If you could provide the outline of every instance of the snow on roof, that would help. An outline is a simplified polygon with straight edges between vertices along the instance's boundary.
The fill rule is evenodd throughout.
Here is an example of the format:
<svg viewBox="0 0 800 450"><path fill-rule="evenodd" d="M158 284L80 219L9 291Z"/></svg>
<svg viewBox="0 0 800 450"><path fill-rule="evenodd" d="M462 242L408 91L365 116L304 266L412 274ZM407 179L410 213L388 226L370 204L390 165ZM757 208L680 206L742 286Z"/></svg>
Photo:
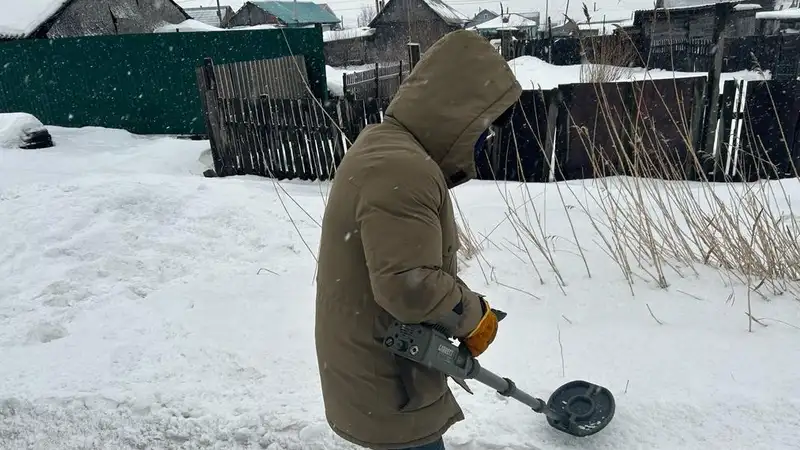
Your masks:
<svg viewBox="0 0 800 450"><path fill-rule="evenodd" d="M196 32L219 31L225 31L221 28L212 26L194 19L188 19L178 24L174 24L168 23L159 27L154 30L154 33L183 32Z"/></svg>
<svg viewBox="0 0 800 450"><path fill-rule="evenodd" d="M587 67L592 66L598 67L604 65L590 64L580 64L560 66L551 64L532 56L523 56L506 62L524 90L552 89L565 84L583 83ZM708 76L706 72L682 72L658 69L646 69L641 67L621 68L619 82ZM770 72L760 73L756 71L744 70L736 72L723 72L720 77L719 84L721 88L726 80L734 79L763 81L771 78Z"/></svg>
<svg viewBox="0 0 800 450"><path fill-rule="evenodd" d="M762 6L758 4L750 3L744 3L742 4L738 4L734 6L734 10L737 11L742 11L755 10L762 9Z"/></svg>
<svg viewBox="0 0 800 450"><path fill-rule="evenodd" d="M612 34L617 29L621 27L632 27L634 23L634 19L625 19L627 20L620 21L601 23L603 22L581 23L577 24L579 30L595 30L602 34L608 35Z"/></svg>
<svg viewBox="0 0 800 450"><path fill-rule="evenodd" d="M215 7L198 7L196 8L184 8L187 14L192 18L203 23L217 27L221 26L217 8ZM222 6L221 9L222 9L221 13L224 18L228 13L232 12L232 8L229 6Z"/></svg>
<svg viewBox="0 0 800 450"><path fill-rule="evenodd" d="M71 0L0 0L0 33L0 37L15 38L26 38L35 31Z"/></svg>
<svg viewBox="0 0 800 450"><path fill-rule="evenodd" d="M470 28L472 30L488 30L501 29L518 28L533 27L537 26L537 22L526 18L518 14L510 13L503 16L508 19L508 22L503 22L503 17L499 16Z"/></svg>
<svg viewBox="0 0 800 450"><path fill-rule="evenodd" d="M470 20L466 16L453 8L441 0L423 0L426 4L432 8L436 14L449 24L462 24Z"/></svg>
<svg viewBox="0 0 800 450"><path fill-rule="evenodd" d="M658 9L690 9L697 8L712 7L716 4L721 3L739 3L744 0L663 0L663 7Z"/></svg>
<svg viewBox="0 0 800 450"><path fill-rule="evenodd" d="M632 20L634 16L634 11L625 9L600 9L602 10L589 11L589 16L590 20L587 22L586 17L582 14L578 17L571 17L579 24L593 24L597 23L597 24L617 22Z"/></svg>
<svg viewBox="0 0 800 450"><path fill-rule="evenodd" d="M789 8L784 10L772 11L767 11L759 12L755 14L756 19L763 19L786 20L791 20L800 19L800 8Z"/></svg>
<svg viewBox="0 0 800 450"><path fill-rule="evenodd" d="M359 38L371 36L375 33L375 29L367 27L360 27L358 28L354 28L338 30L323 31L323 41L326 42Z"/></svg>
<svg viewBox="0 0 800 450"><path fill-rule="evenodd" d="M250 25L232 27L226 30L233 31L247 31L267 29L278 29L282 27L274 24L259 24L261 25L256 25L248 26Z"/></svg>

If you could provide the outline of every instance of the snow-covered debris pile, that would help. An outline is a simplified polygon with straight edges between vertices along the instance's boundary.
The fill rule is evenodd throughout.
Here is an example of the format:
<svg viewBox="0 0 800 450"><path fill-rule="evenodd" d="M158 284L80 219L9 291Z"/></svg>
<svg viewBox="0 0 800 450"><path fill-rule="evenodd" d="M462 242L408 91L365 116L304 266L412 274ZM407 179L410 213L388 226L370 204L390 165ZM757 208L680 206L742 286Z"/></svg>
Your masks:
<svg viewBox="0 0 800 450"><path fill-rule="evenodd" d="M223 29L209 25L194 19L189 19L177 24L167 23L155 29L153 33L185 32L196 32L219 31L223 31Z"/></svg>
<svg viewBox="0 0 800 450"><path fill-rule="evenodd" d="M27 37L37 29L62 7L69 0L29 0L19 1L5 0L0 2L0 38L6 38L17 39Z"/></svg>
<svg viewBox="0 0 800 450"><path fill-rule="evenodd" d="M25 113L0 113L0 147L7 148L18 148L31 149L52 147L53 143L49 132L39 120L31 114Z"/></svg>
<svg viewBox="0 0 800 450"><path fill-rule="evenodd" d="M376 29L367 27L360 27L358 28L352 28L340 30L335 30L323 31L323 41L327 42L368 37L374 35Z"/></svg>

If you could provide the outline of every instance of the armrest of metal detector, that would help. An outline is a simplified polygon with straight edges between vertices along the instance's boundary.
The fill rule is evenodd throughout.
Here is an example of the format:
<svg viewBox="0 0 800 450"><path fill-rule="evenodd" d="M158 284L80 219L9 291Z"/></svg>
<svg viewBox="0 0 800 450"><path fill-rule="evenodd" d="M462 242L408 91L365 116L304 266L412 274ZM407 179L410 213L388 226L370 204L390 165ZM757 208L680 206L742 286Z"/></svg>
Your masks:
<svg viewBox="0 0 800 450"><path fill-rule="evenodd" d="M467 349L454 344L446 334L427 325L419 324L405 324L394 320L389 327L383 345L394 354L434 369L452 377L462 379L469 378L475 365L475 361Z"/></svg>

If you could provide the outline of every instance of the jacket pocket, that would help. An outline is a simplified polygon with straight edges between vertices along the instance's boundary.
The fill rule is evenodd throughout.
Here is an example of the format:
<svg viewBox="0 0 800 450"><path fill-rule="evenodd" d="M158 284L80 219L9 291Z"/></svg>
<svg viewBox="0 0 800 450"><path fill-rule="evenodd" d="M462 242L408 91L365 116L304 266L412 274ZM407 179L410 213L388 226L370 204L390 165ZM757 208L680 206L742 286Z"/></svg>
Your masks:
<svg viewBox="0 0 800 450"><path fill-rule="evenodd" d="M447 393L448 387L445 375L440 372L401 358L397 358L398 365L401 383L407 395L408 401L400 407L400 412L410 412L426 408L439 400Z"/></svg>

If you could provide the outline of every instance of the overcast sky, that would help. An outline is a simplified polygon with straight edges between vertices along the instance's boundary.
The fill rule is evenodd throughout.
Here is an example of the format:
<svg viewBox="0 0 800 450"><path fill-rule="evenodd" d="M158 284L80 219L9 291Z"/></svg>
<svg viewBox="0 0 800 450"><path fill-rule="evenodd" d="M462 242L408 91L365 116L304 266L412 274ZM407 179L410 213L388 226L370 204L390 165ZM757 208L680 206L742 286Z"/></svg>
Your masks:
<svg viewBox="0 0 800 450"><path fill-rule="evenodd" d="M549 5L547 0L509 0L502 2L503 8L512 12L540 12L544 20L546 8L554 20L563 14L567 5L566 0L549 0ZM343 18L345 27L355 27L360 10L367 5L374 5L374 0L314 0L318 3L328 3L337 15ZM499 14L501 1L481 0L445 0L447 4L470 17L485 7ZM597 9L645 9L652 8L655 0L596 0L587 5L591 10L596 2ZM216 0L176 0L183 7L207 6L216 6ZM582 6L581 1L570 0L569 9L571 17L582 18L581 10ZM229 5L236 10L244 4L246 0L220 0L220 5Z"/></svg>

